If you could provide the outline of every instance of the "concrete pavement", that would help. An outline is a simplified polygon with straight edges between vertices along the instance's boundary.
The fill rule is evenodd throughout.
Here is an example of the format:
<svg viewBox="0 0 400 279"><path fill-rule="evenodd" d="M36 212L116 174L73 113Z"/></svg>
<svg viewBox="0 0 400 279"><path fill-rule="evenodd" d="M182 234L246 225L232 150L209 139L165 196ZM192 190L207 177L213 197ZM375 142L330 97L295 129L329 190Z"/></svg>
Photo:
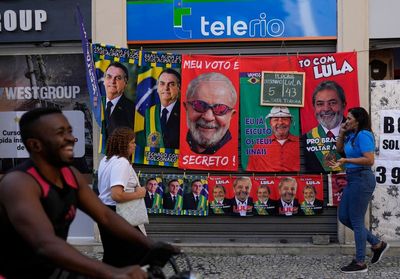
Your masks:
<svg viewBox="0 0 400 279"><path fill-rule="evenodd" d="M378 264L370 266L367 273L355 274L342 274L339 269L342 265L346 265L351 261L352 257L343 255L330 255L326 256L320 255L316 256L310 255L243 255L236 256L226 255L210 255L206 256L190 255L190 259L193 266L193 270L203 276L200 278L217 279L250 278L257 278L262 279L266 278L277 279L287 278L306 279L323 279L354 278L400 278L400 257L390 256L386 257ZM170 270L168 274L173 274Z"/></svg>
<svg viewBox="0 0 400 279"><path fill-rule="evenodd" d="M201 275L202 279L229 279L256 278L262 279L266 278L277 279L293 278L300 279L375 278L383 279L388 278L400 278L400 243L390 242L391 247L380 263L373 265L369 265L368 273L350 274L342 274L338 268L351 262L354 249L354 245L346 245L332 244L324 245L302 244L261 244L257 245L237 244L178 244L184 251L188 255L194 271ZM74 243L83 252L94 258L101 259L102 251L100 244L86 245ZM169 275L173 274L171 267L166 266L164 270ZM186 268L184 261L178 259L179 266ZM368 248L368 257L371 252Z"/></svg>

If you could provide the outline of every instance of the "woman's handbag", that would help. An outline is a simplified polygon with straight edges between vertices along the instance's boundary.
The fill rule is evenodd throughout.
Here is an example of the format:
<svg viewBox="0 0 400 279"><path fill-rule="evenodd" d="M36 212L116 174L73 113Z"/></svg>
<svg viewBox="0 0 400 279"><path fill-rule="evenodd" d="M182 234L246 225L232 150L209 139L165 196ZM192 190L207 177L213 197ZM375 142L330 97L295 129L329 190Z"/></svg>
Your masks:
<svg viewBox="0 0 400 279"><path fill-rule="evenodd" d="M116 208L116 212L121 216L129 223L134 226L137 226L143 224L148 224L149 222L146 206L144 201L144 197L139 199L135 199L127 202L121 203L117 203Z"/></svg>

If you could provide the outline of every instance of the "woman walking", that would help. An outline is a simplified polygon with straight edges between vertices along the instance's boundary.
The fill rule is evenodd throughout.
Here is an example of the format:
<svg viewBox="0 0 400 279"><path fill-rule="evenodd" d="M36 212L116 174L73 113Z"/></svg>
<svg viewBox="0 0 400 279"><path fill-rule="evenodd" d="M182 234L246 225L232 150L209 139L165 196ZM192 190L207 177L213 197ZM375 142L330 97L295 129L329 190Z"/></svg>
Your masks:
<svg viewBox="0 0 400 279"><path fill-rule="evenodd" d="M375 176L370 167L374 164L374 154L375 146L374 137L371 128L370 118L366 110L360 107L356 107L349 110L346 121L342 125L336 143L337 151L341 153L345 152L345 156L336 162L331 162L336 166L344 165L346 169L346 174L348 182L347 187L344 189L342 199L339 206L339 218L340 222L353 231L354 235L356 250L356 258L348 265L341 268L341 271L346 273L367 272L368 268L365 262L366 248L366 242L370 243L373 254L370 264L374 264L380 261L383 255L389 249L389 244L380 240L364 227L364 220L367 209L376 185Z"/></svg>
<svg viewBox="0 0 400 279"><path fill-rule="evenodd" d="M99 197L104 204L114 211L116 211L116 204L136 199L144 199L146 191L145 188L140 186L138 178L130 162L131 157L135 149L135 135L132 129L123 127L116 128L112 134L108 139L106 147L106 156L100 161L98 172ZM128 242L117 238L113 235L105 228L99 225L99 230L102 241L104 251L103 258L103 262L114 266L121 267L139 263L144 254L141 248L134 246L127 248ZM144 225L138 225L137 229L141 231L145 234Z"/></svg>

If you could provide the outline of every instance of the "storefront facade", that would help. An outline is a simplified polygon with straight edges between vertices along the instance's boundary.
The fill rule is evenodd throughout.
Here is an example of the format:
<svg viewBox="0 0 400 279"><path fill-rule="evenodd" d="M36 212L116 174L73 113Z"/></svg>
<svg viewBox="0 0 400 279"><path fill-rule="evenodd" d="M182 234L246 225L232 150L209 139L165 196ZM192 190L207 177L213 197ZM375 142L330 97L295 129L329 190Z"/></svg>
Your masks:
<svg viewBox="0 0 400 279"><path fill-rule="evenodd" d="M87 105L89 97L87 89L79 26L76 17L76 7L78 3L91 37L91 1L53 1L43 0L33 1L4 1L0 7L0 105L2 140L0 151L0 168L2 174L29 156L18 137L18 124L14 119L21 116L24 111L37 107L57 107L64 111L73 126L77 142L75 149L75 165L91 179L91 170L93 166L93 133L90 109ZM74 237L93 237L94 231L94 224L90 219L79 212L70 235Z"/></svg>
<svg viewBox="0 0 400 279"><path fill-rule="evenodd" d="M134 18L134 3L117 2L115 12L110 12L108 5L102 1L96 1L93 12L95 25L93 32L93 41L137 49L174 53L189 54L234 55L240 56L296 54L345 52L350 51L358 51L358 77L361 106L369 107L368 84L368 50L368 23L368 7L364 1L336 1L332 12L336 17L333 35L311 39L305 35L296 35L292 38L264 38L248 39L239 38L240 31L232 29L228 30L229 21L234 29L235 16L229 17L228 11L219 15L220 23L214 23L211 11L207 17L207 12L203 11L206 15L196 22L192 22L190 27L177 24L174 29L159 33L151 37L152 32L145 32L141 35L132 33L135 23L129 21L143 22L143 18ZM323 215L312 218L305 218L301 217L288 219L276 217L267 219L253 218L245 218L217 217L209 216L204 218L160 216L153 216L148 227L149 233L156 238L169 241L184 242L223 242L227 243L238 242L310 242L313 235L328 235L331 242L341 242L352 241L347 232L337 223L336 214L336 208L326 208ZM178 169L137 166L137 169L144 173L184 173ZM158 12L154 12L152 18L161 25L163 19L157 17ZM187 29L191 29L193 40L187 39L179 39L189 34ZM250 175L242 171L232 175ZM267 12L266 25L271 21ZM192 11L193 17L200 15L196 11ZM181 7L184 17L185 3ZM118 24L122 24L120 28L115 28ZM267 27L267 35L277 35L269 33ZM224 36L223 40L215 39ZM268 11L268 6L263 9ZM279 28L274 31L279 32Z"/></svg>
<svg viewBox="0 0 400 279"><path fill-rule="evenodd" d="M209 16L204 16L199 26L198 33L193 35L193 39L180 39L158 35L153 40L151 36L135 39L138 34L130 33L130 22L135 20L129 13L129 2L121 0L113 1L113 5L104 0L97 0L90 3L82 0L81 7L85 21L86 29L91 31L92 42L151 51L169 52L183 54L197 54L247 56L294 55L345 52L357 52L360 106L370 108L370 72L369 74L371 28L369 28L371 13L375 3L359 0L353 1L337 0L331 12L336 18L333 31L329 29L326 34L320 34L314 39L312 35L296 34L296 27L292 37L278 38L279 28L266 30L269 37L247 38L238 38L245 26L241 23L233 22L235 18L227 16L227 12L219 24ZM347 243L352 241L352 234L337 222L336 209L328 206L322 215L311 218L302 217L288 218L273 217L268 219L252 218L211 217L199 218L180 216L152 216L148 228L150 235L157 239L175 242L224 242L228 243L287 242L310 242L313 235L327 235L331 242ZM60 7L49 6L49 1L43 1L43 7L19 1L18 4L11 3L1 11L1 35L0 56L59 55L73 55L82 53L78 28L75 18L75 7L67 1L59 1ZM70 237L81 237L90 239L97 236L93 228L93 223L85 215L73 225ZM179 169L140 166L136 168L144 173L186 173ZM70 21L67 25L65 16L55 16L62 20L49 21L55 10L71 10ZM93 128L90 146L98 146L99 129ZM93 147L93 165L95 169L99 161L98 149ZM188 27L177 24L175 30L181 38ZM265 26L275 26L266 13ZM7 111L8 101L2 100L2 111ZM233 175L253 175L240 170ZM21 22L20 17L31 18L31 21ZM235 34L237 38L228 38L228 34ZM216 40L217 36L225 36L224 40ZM258 12L259 20L265 18ZM24 101L18 101L18 109ZM213 38L204 39L206 35ZM56 30L66 30L61 33ZM222 173L214 172L216 176ZM325 186L324 193L328 194ZM383 30L384 26L377 29Z"/></svg>

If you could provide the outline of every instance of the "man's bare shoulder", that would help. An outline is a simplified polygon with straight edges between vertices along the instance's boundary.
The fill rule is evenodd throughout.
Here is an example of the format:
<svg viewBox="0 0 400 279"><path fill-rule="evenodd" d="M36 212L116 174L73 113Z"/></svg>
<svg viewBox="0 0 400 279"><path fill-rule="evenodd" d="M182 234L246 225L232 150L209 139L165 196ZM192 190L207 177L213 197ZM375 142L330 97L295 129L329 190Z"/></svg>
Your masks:
<svg viewBox="0 0 400 279"><path fill-rule="evenodd" d="M40 195L40 189L37 181L30 175L22 171L17 170L8 173L1 178L0 183L0 200L2 202L11 198L13 199L17 196L22 194L23 195L29 193L34 193Z"/></svg>
<svg viewBox="0 0 400 279"><path fill-rule="evenodd" d="M87 175L82 174L79 170L72 166L68 167L71 169L78 183L79 188L86 187L88 187L90 183L89 179L85 176Z"/></svg>

